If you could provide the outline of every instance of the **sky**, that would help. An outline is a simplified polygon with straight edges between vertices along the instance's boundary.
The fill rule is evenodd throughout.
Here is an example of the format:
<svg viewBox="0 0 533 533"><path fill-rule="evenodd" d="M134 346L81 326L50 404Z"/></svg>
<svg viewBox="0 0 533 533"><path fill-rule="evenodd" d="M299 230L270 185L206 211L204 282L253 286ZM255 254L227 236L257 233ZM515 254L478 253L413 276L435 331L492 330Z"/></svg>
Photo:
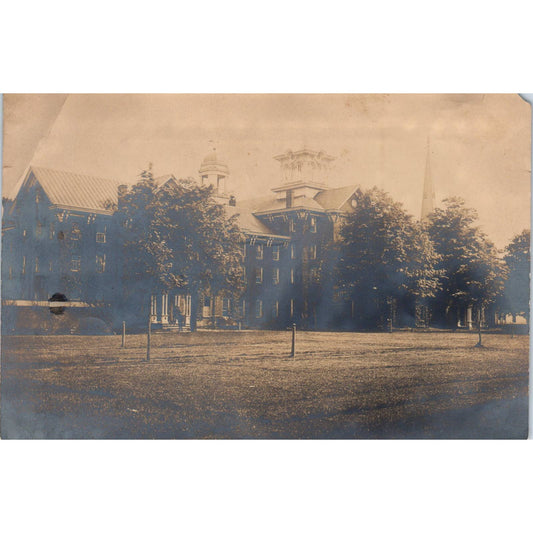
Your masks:
<svg viewBox="0 0 533 533"><path fill-rule="evenodd" d="M529 104L514 94L388 95L200 95L104 95L37 95L8 95L4 95L4 123L3 196L11 196L26 168L33 165L110 178L126 183L133 183L141 171L151 163L156 176L171 173L178 177L197 177L201 160L214 146L231 171L227 189L241 199L268 194L281 180L278 162L273 157L290 149L324 150L335 157L329 182L330 186L352 185L367 188L375 185L386 190L413 215L420 216L424 175L428 150L438 205L447 196L460 196L479 213L481 227L501 249L512 237L530 225L531 113Z"/></svg>

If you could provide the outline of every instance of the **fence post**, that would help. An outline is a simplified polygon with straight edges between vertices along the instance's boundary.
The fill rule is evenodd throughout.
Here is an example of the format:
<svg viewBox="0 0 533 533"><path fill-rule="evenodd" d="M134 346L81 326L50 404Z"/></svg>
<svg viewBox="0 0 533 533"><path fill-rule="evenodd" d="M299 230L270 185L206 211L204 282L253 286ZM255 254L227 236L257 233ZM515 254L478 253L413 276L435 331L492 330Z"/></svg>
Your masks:
<svg viewBox="0 0 533 533"><path fill-rule="evenodd" d="M122 348L125 348L125 339L126 341L125 332L125 321L123 321L122 324Z"/></svg>
<svg viewBox="0 0 533 533"><path fill-rule="evenodd" d="M293 358L294 358L295 354L295 341L296 325L297 324L293 323L292 328L292 338L291 349L291 353L290 357Z"/></svg>
<svg viewBox="0 0 533 533"><path fill-rule="evenodd" d="M150 355L151 335L151 318L150 316L148 324L147 339L147 351L146 360L149 361L150 361Z"/></svg>

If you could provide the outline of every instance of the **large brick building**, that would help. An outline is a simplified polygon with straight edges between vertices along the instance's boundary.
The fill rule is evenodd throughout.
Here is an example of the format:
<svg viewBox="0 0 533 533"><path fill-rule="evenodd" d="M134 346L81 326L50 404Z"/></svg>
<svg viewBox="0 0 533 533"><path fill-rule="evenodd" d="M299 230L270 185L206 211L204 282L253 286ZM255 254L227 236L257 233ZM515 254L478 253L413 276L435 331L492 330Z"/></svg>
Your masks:
<svg viewBox="0 0 533 533"><path fill-rule="evenodd" d="M342 299L327 282L327 244L335 239L342 215L351 210L356 187L329 188L328 179L332 157L325 153L305 149L276 156L281 168L281 179L269 196L243 201L228 194L226 186L231 177L228 167L213 150L200 165L199 178L203 185L214 185L217 200L225 205L228 215L238 214L237 221L242 231L246 288L243 297L239 301L205 295L199 311L199 326L209 327L241 323L241 327L285 327L293 322L307 328L326 328L347 318L353 310L353 304ZM30 166L13 202L3 207L2 300L5 317L26 312L30 308L45 307L52 295L61 294L98 314L121 298L120 250L113 214L118 202L118 182ZM186 327L190 324L190 299L187 295L171 292L151 295L151 321L162 327L170 327L179 322ZM175 176L163 176L155 181L162 187Z"/></svg>

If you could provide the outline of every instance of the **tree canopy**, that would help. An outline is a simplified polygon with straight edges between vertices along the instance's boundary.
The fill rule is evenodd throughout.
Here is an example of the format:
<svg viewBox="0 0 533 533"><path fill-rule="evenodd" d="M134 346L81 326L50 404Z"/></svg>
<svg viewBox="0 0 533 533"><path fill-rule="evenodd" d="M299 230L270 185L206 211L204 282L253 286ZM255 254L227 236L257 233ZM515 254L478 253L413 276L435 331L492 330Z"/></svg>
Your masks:
<svg viewBox="0 0 533 533"><path fill-rule="evenodd" d="M504 292L501 304L501 310L506 313L524 316L529 323L530 268L530 230L523 230L521 233L515 236L505 250L504 260L508 269L508 276L504 286Z"/></svg>
<svg viewBox="0 0 533 533"><path fill-rule="evenodd" d="M356 194L356 206L353 212L346 217L340 231L338 274L341 288L350 293L357 303L357 308L367 316L359 316L364 325L371 327L383 316L391 299L413 300L433 297L438 287L438 274L435 267L438 257L423 227L406 212L401 203L396 202L385 192L376 187L366 191L358 190ZM413 308L410 315L414 317Z"/></svg>
<svg viewBox="0 0 533 533"><path fill-rule="evenodd" d="M438 268L442 273L439 280L441 288L437 294L435 303L437 310L437 315L450 317L450 321L455 320L449 312L453 309L462 306L476 306L480 309L493 302L502 291L505 274L505 266L498 256L495 246L476 225L478 218L476 210L467 207L463 199L454 197L445 199L443 208L438 208L429 216L428 231L439 257Z"/></svg>
<svg viewBox="0 0 533 533"><path fill-rule="evenodd" d="M215 293L221 292L228 296L238 296L243 289L242 260L242 235L234 217L227 217L224 206L217 203L213 195L213 188L200 186L191 180L170 180L160 188L156 184L150 171L145 171L138 183L120 196L117 215L123 233L124 251L123 282L127 293L137 292L142 288L148 295L157 290L178 290L191 295L191 329L195 330L199 296L203 291L210 290Z"/></svg>

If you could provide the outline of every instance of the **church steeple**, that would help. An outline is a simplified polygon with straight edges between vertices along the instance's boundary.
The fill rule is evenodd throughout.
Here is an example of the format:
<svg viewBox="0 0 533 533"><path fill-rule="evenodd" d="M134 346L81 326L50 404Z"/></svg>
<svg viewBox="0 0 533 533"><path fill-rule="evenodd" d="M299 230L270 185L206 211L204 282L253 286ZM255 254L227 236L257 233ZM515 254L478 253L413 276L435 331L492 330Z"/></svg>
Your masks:
<svg viewBox="0 0 533 533"><path fill-rule="evenodd" d="M429 137L428 135L427 143L427 147L426 164L424 180L422 203L421 214L421 219L422 221L428 218L429 215L434 211L435 207L435 191L433 181L431 174L430 161L430 146Z"/></svg>

